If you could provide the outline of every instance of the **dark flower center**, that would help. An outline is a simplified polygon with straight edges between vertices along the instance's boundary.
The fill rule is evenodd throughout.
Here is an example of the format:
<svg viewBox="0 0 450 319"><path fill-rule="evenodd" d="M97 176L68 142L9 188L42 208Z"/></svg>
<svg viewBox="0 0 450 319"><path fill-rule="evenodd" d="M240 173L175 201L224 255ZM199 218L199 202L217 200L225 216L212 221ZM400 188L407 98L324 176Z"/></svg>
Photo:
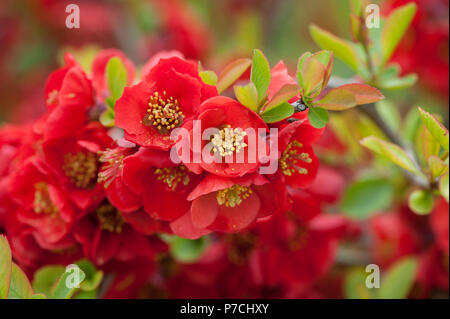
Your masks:
<svg viewBox="0 0 450 319"><path fill-rule="evenodd" d="M218 191L216 197L217 201L219 205L224 205L228 207L234 207L239 205L253 193L252 189L250 187L246 187L238 184L235 184L229 188Z"/></svg>
<svg viewBox="0 0 450 319"><path fill-rule="evenodd" d="M94 184L97 178L97 155L93 153L89 152L89 153L78 152L74 154L69 153L64 156L64 162L63 169L66 175L77 188L88 188Z"/></svg>
<svg viewBox="0 0 450 319"><path fill-rule="evenodd" d="M308 174L308 169L298 166L299 162L302 161L309 164L313 160L310 158L308 153L302 152L300 150L303 146L303 144L295 140L288 144L288 145L281 157L279 162L283 174L287 176L291 176L296 172L300 174L304 174L304 175Z"/></svg>
<svg viewBox="0 0 450 319"><path fill-rule="evenodd" d="M42 213L50 215L56 215L59 211L57 207L53 203L50 196L48 189L48 185L44 182L39 182L34 185L35 188L34 201L33 205L35 213L39 214Z"/></svg>
<svg viewBox="0 0 450 319"><path fill-rule="evenodd" d="M144 125L153 127L159 131L160 133L165 134L169 132L173 129L180 126L183 123L184 115L180 108L178 100L173 98L172 96L168 97L165 90L162 95L156 92L150 97L148 104L149 107L145 116L143 120Z"/></svg>
<svg viewBox="0 0 450 319"><path fill-rule="evenodd" d="M99 222L101 229L111 232L120 233L122 232L124 221L119 211L108 203L107 204L103 204L99 206L96 210L97 218Z"/></svg>
<svg viewBox="0 0 450 319"><path fill-rule="evenodd" d="M161 181L167 185L172 191L176 191L177 187L182 185L186 186L189 184L190 180L186 167L184 165L180 165L175 167L159 168L155 169L154 173L157 177L157 180Z"/></svg>

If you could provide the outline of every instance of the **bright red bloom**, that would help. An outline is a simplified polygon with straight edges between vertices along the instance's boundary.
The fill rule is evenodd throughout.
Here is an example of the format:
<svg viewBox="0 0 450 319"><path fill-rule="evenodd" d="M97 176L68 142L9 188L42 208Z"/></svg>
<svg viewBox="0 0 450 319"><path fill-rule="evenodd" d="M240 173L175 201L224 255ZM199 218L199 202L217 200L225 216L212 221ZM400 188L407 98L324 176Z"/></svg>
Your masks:
<svg viewBox="0 0 450 319"><path fill-rule="evenodd" d="M142 146L166 150L170 148L174 143L170 138L170 132L175 128L184 126L190 122L198 112L198 107L203 100L217 94L215 87L203 83L198 73L198 65L194 62L183 60L177 57L166 59L161 59L158 64L154 66L144 80L138 84L125 89L124 93L121 98L117 101L115 109L115 124L124 129L126 139Z"/></svg>
<svg viewBox="0 0 450 319"><path fill-rule="evenodd" d="M445 254L449 255L449 205L442 197L435 208L435 211L431 214L430 219L430 224L436 238L436 242L438 246Z"/></svg>
<svg viewBox="0 0 450 319"><path fill-rule="evenodd" d="M69 199L57 183L55 178L50 171L46 170L41 160L34 156L22 164L11 176L9 183L9 192L14 201L20 206L16 212L17 218L20 222L32 227L35 238L40 242L41 246L58 246L58 242L62 240L69 232L75 217L76 211Z"/></svg>
<svg viewBox="0 0 450 319"><path fill-rule="evenodd" d="M145 211L152 217L158 220L168 221L172 221L178 218L189 210L190 204L187 199L188 195L197 184L201 177L188 171L184 165L172 163L168 152L153 150L141 147L138 152L125 158L123 162L123 182L129 187L132 192L141 196Z"/></svg>
<svg viewBox="0 0 450 319"><path fill-rule="evenodd" d="M288 186L296 188L303 188L310 185L316 177L319 166L319 162L311 145L319 139L324 129L316 129L306 120L298 120L283 127L280 132L278 144L280 156L279 161L279 167Z"/></svg>
<svg viewBox="0 0 450 319"><path fill-rule="evenodd" d="M97 176L100 166L99 157L98 153L113 145L113 141L107 134L106 130L97 122L92 122L86 126L77 134L63 139L51 140L44 143L42 148L45 160L48 165L59 179L61 184L70 197L79 208L84 209L101 202L104 196L102 185L97 183Z"/></svg>
<svg viewBox="0 0 450 319"><path fill-rule="evenodd" d="M71 55L66 54L65 59L67 65L55 71L49 76L46 84L45 93L47 105L49 111L43 133L45 140L70 136L84 125L88 119L88 111L90 107L94 105L94 98L92 84L83 70L76 62Z"/></svg>
<svg viewBox="0 0 450 319"><path fill-rule="evenodd" d="M185 164L193 171L198 173L204 170L212 174L227 177L240 177L246 174L255 172L261 164L259 153L260 146L265 152L262 156L268 153L268 142L260 135L268 133L268 128L259 115L230 98L219 96L207 100L200 106L200 113L194 125L190 127L191 145L191 150L193 154ZM213 129L210 140L203 140L197 149L194 139L198 136L203 137L207 129ZM210 161L204 158L205 154L201 155L204 150L209 151ZM195 163L195 158L201 159L200 163ZM251 130L254 134L247 132L245 130ZM182 160L184 159L181 153L179 153Z"/></svg>
<svg viewBox="0 0 450 319"><path fill-rule="evenodd" d="M171 227L174 233L182 237L191 238L197 238L209 231L232 232L232 233L241 231L249 226L258 218L266 217L274 212L276 199L270 184L262 175L256 174L234 179L211 175L207 175L189 195L188 200L192 201L191 210L179 219L171 223Z"/></svg>

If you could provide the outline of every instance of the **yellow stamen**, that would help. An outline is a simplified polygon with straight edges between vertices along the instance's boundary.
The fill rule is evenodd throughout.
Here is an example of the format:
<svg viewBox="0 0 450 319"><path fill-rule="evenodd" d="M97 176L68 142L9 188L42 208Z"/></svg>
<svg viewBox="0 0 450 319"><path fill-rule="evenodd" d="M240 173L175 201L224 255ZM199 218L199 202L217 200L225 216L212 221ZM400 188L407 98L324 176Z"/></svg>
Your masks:
<svg viewBox="0 0 450 319"><path fill-rule="evenodd" d="M304 175L308 174L308 169L298 166L299 161L302 161L308 164L312 163L312 159L310 158L308 153L299 153L298 147L299 148L303 147L303 144L295 140L288 144L288 145L281 157L279 163L283 174L287 176L291 176L296 172Z"/></svg>
<svg viewBox="0 0 450 319"><path fill-rule="evenodd" d="M161 181L167 185L174 192L180 184L180 183L186 186L189 184L190 180L188 173L184 165L178 165L180 166L164 168L159 168L154 171L154 174L157 175L157 180Z"/></svg>
<svg viewBox="0 0 450 319"><path fill-rule="evenodd" d="M97 218L100 224L100 228L110 232L121 233L123 227L124 221L119 211L108 203L107 204L103 204L99 206L96 210Z"/></svg>
<svg viewBox="0 0 450 319"><path fill-rule="evenodd" d="M168 97L166 92L164 90L162 96L157 91L152 95L148 103L149 108L148 108L143 120L144 125L151 126L155 128L161 133L165 134L176 127L179 127L183 121L184 115L180 108L178 100L172 97Z"/></svg>
<svg viewBox="0 0 450 319"><path fill-rule="evenodd" d="M33 203L35 213L39 214L42 213L52 215L56 215L59 211L57 207L53 203L50 196L48 189L48 185L44 182L40 182L35 184L34 205Z"/></svg>
<svg viewBox="0 0 450 319"><path fill-rule="evenodd" d="M248 187L243 186L236 184L231 187L226 189L220 190L217 193L216 198L219 205L224 205L228 207L234 207L239 205L253 193L252 189Z"/></svg>
<svg viewBox="0 0 450 319"><path fill-rule="evenodd" d="M64 162L63 169L66 174L75 185L78 188L88 188L94 184L97 178L97 164L98 160L96 154L90 152L88 153L78 152L74 154L69 153L64 156Z"/></svg>
<svg viewBox="0 0 450 319"><path fill-rule="evenodd" d="M213 148L213 152L223 157L231 155L234 153L238 153L248 145L244 141L244 137L248 134L240 128L233 128L229 125L220 130L220 132L214 135L211 141L214 146Z"/></svg>

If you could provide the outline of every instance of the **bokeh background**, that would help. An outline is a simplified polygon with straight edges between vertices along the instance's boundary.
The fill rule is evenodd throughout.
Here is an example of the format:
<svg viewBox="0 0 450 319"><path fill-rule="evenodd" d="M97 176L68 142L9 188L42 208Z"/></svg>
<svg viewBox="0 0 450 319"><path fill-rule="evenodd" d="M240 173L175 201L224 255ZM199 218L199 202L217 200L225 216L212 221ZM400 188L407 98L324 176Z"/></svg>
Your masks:
<svg viewBox="0 0 450 319"><path fill-rule="evenodd" d="M44 112L43 88L47 75L60 64L63 52L70 51L87 66L98 49L113 47L121 49L137 64L142 64L154 53L160 50L179 50L188 58L201 60L203 65L209 69L220 70L222 66L236 57L250 56L253 48L261 48L273 65L282 58L294 71L297 57L303 52L318 50L308 33L308 24L314 23L344 38L349 38L349 1L325 0L305 1L297 0L156 0L2 0L0 4L0 121L24 122ZM403 91L390 93L399 104L407 107L426 103L427 107L434 107L446 117L448 106L449 47L448 42L449 31L448 0L416 0L419 10L411 28L393 59L402 65L404 73L417 72L420 78L419 84L405 95ZM68 29L65 25L67 14L64 9L72 2L80 6L81 29ZM410 1L398 0L374 1L379 4L383 14L387 14L393 8ZM353 74L340 61L336 61L334 75L348 77Z"/></svg>

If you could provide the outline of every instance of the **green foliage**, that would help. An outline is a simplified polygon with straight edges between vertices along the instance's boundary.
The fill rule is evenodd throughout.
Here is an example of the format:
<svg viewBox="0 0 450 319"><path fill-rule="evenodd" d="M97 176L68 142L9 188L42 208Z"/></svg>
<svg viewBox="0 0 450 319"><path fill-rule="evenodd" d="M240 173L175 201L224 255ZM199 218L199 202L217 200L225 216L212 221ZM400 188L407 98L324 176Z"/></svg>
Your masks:
<svg viewBox="0 0 450 319"><path fill-rule="evenodd" d="M218 79L217 74L213 71L208 70L204 71L198 72L202 80L205 84L207 84L215 86L217 83Z"/></svg>
<svg viewBox="0 0 450 319"><path fill-rule="evenodd" d="M449 133L447 129L432 115L421 108L419 108L420 115L423 123L431 134L442 147L447 151L449 151Z"/></svg>
<svg viewBox="0 0 450 319"><path fill-rule="evenodd" d="M267 59L261 51L256 48L253 53L253 59L251 71L251 80L254 84L258 93L258 99L260 103L265 99L270 82L271 78L271 72L269 63Z"/></svg>
<svg viewBox="0 0 450 319"><path fill-rule="evenodd" d="M261 116L266 123L274 123L280 121L293 115L294 113L294 109L292 105L288 103L285 102L262 113Z"/></svg>
<svg viewBox="0 0 450 319"><path fill-rule="evenodd" d="M37 293L43 294L47 296L51 296L55 287L56 283L60 277L65 271L65 266L55 265L53 266L47 266L43 267L36 272L33 279L32 284L33 290Z"/></svg>
<svg viewBox="0 0 450 319"><path fill-rule="evenodd" d="M449 175L448 173L441 177L441 178L439 182L439 190L441 195L445 198L448 203L449 201Z"/></svg>
<svg viewBox="0 0 450 319"><path fill-rule="evenodd" d="M310 120L311 125L317 128L323 128L327 124L329 120L329 116L327 111L323 108L319 107L313 107L309 108L308 116L309 122Z"/></svg>
<svg viewBox="0 0 450 319"><path fill-rule="evenodd" d="M112 57L108 62L106 69L106 75L108 87L110 93L112 98L113 106L117 100L122 96L124 89L127 84L128 79L127 70L120 58L116 57Z"/></svg>
<svg viewBox="0 0 450 319"><path fill-rule="evenodd" d="M5 299L7 298L11 280L12 264L12 259L11 250L9 246L8 242L5 236L0 235L0 299Z"/></svg>
<svg viewBox="0 0 450 319"><path fill-rule="evenodd" d="M433 195L431 192L424 190L415 190L410 194L408 202L410 209L417 214L422 215L430 214L433 209L434 205L434 200Z"/></svg>
<svg viewBox="0 0 450 319"><path fill-rule="evenodd" d="M178 261L184 263L193 263L199 260L199 259L203 254L208 246L209 241L207 236L204 236L198 239L192 240L175 236L165 234L160 237L170 246L170 252L173 258Z"/></svg>
<svg viewBox="0 0 450 319"><path fill-rule="evenodd" d="M33 291L30 283L27 277L23 271L14 263L12 263L11 281L7 298L10 299L28 299L33 295Z"/></svg>
<svg viewBox="0 0 450 319"><path fill-rule="evenodd" d="M219 94L223 92L227 89L243 75L251 65L252 61L249 59L243 58L245 59L239 59L233 62L226 66L220 74L218 78L217 85L217 89Z"/></svg>
<svg viewBox="0 0 450 319"><path fill-rule="evenodd" d="M65 271L56 283L56 285L53 292L51 296L54 299L70 299L77 289L74 285L74 287L69 287L72 285L67 285L67 284L71 279L72 273L73 272L65 270ZM80 268L79 272L80 278L79 276L80 283L85 279L85 275L84 273ZM72 284L76 284L75 282L71 282Z"/></svg>
<svg viewBox="0 0 450 319"><path fill-rule="evenodd" d="M349 186L344 194L339 208L348 216L355 219L366 219L373 213L382 211L390 206L393 198L393 186L387 179L370 179L366 180L358 181Z"/></svg>
<svg viewBox="0 0 450 319"><path fill-rule="evenodd" d="M380 299L402 299L407 297L411 289L415 279L418 267L418 261L416 257L405 257L398 261L390 267L387 273L383 278L381 282L380 287L377 293L377 297Z"/></svg>
<svg viewBox="0 0 450 319"><path fill-rule="evenodd" d="M256 88L253 82L251 82L244 86L235 85L234 88L235 95L237 99L241 104L254 111L257 111L258 107L258 93Z"/></svg>
<svg viewBox="0 0 450 319"><path fill-rule="evenodd" d="M345 297L349 299L373 299L374 295L371 289L368 289L366 285L366 279L368 274L362 267L356 267L349 270L345 277L344 286Z"/></svg>

